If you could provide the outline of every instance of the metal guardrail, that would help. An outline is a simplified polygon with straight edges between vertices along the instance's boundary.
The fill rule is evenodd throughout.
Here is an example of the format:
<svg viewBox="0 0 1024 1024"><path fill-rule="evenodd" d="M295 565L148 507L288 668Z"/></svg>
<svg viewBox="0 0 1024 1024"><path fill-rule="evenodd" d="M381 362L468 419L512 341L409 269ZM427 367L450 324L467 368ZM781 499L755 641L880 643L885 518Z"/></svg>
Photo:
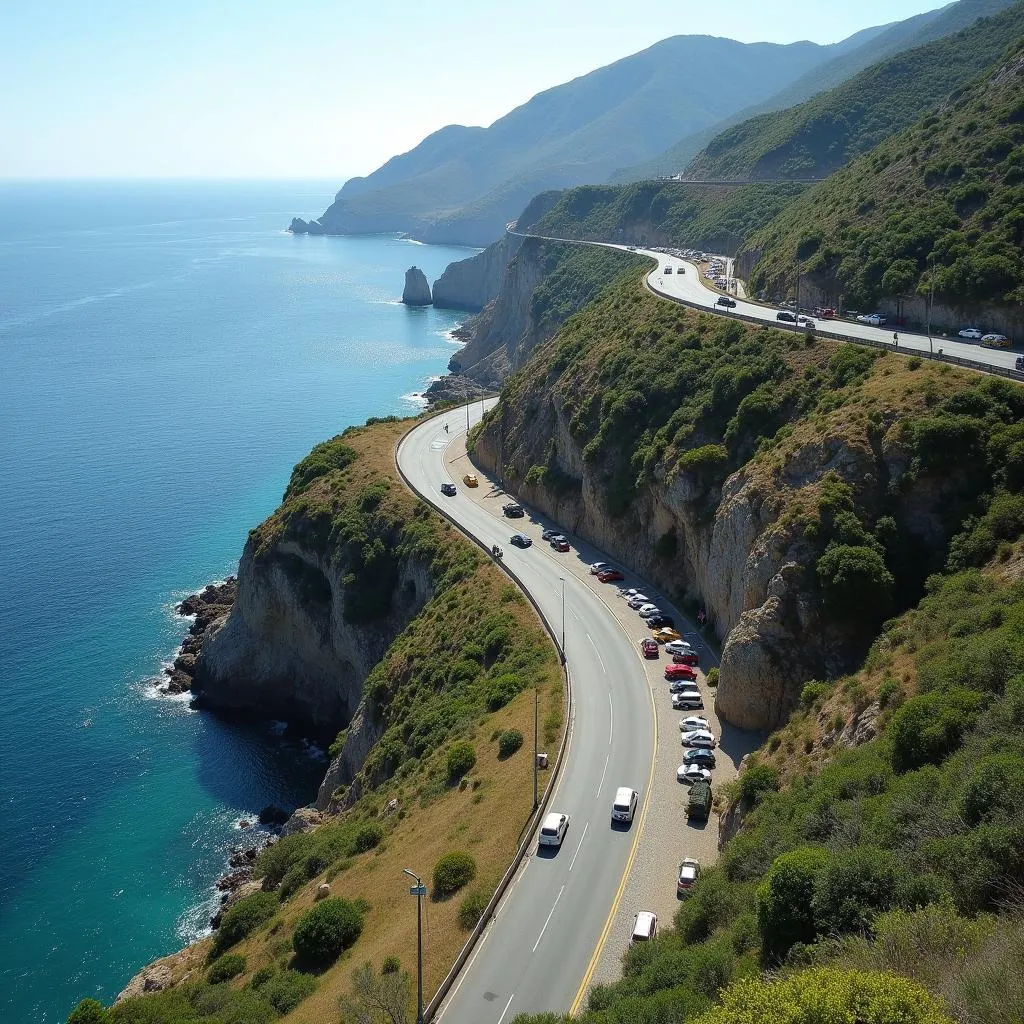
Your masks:
<svg viewBox="0 0 1024 1024"><path fill-rule="evenodd" d="M477 923L436 992L424 1009L424 1020L429 1022L442 1004L456 980L520 866L527 851L532 844L534 830L546 811L563 764L573 711L571 679L564 651L555 632L548 622L535 599L515 572L501 560L496 564L513 580L531 604L559 654L563 668L566 699L565 722L558 754L537 807L528 820L524 830L524 837ZM404 473L398 459L398 452L409 434L427 421L419 420L404 432L395 448L395 466L406 487L433 509L491 558L491 552L485 544L470 533L444 509L418 490ZM439 418L443 413L429 419Z"/></svg>

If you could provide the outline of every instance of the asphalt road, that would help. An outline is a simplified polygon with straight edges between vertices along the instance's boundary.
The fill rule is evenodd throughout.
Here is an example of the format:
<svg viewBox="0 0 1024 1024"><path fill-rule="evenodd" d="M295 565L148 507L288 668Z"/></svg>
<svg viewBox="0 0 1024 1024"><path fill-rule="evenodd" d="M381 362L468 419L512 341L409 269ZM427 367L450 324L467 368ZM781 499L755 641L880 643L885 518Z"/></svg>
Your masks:
<svg viewBox="0 0 1024 1024"><path fill-rule="evenodd" d="M450 1024L502 1024L522 1012L565 1011L571 1006L621 891L642 820L650 784L655 742L653 705L639 652L608 608L583 578L577 552L558 554L539 540L540 521L503 519L470 497L458 474L450 474L444 460L445 449L465 428L457 414L425 421L405 438L398 451L399 465L423 498L451 514L463 527L488 546L497 542L504 550L504 558L534 596L557 636L563 631L562 590L564 585L564 636L574 702L570 743L550 809L570 814L571 822L562 847L553 853L533 847L439 1014ZM636 817L630 828L611 826L611 802L618 786L634 787L641 795ZM535 545L523 551L507 543L511 534L520 530L535 536ZM440 484L453 479L460 491L451 499L440 494ZM609 938L625 947L628 935ZM488 480L481 475L481 491L490 487ZM480 419L480 406L475 406L472 421ZM451 434L442 428L447 417Z"/></svg>

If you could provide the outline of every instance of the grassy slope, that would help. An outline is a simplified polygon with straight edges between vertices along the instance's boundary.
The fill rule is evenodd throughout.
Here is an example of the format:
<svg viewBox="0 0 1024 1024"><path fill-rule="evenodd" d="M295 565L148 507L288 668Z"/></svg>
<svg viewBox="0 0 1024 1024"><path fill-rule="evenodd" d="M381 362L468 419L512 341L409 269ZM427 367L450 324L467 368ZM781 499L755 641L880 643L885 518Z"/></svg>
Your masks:
<svg viewBox="0 0 1024 1024"><path fill-rule="evenodd" d="M912 294L927 288L927 264L933 257L936 299L954 306L991 302L1020 303L1024 298L1024 262L1020 253L1024 232L1024 47L1019 40L992 72L958 93L914 126L889 139L795 201L776 220L750 238L745 247L761 257L750 280L755 289L776 294L793 282L798 271L809 276L852 308L864 308L880 297Z"/></svg>
<svg viewBox="0 0 1024 1024"><path fill-rule="evenodd" d="M907 51L870 67L836 88L822 92L802 104L777 112L764 114L728 129L712 140L687 168L686 175L701 178L754 178L772 180L780 178L825 177L941 103L953 90L966 84L1002 56L1008 41L1024 32L1024 3L1019 3L952 36Z"/></svg>
<svg viewBox="0 0 1024 1024"><path fill-rule="evenodd" d="M532 768L529 744L505 761L498 759L496 738L499 731L513 727L530 736L533 712L532 682L539 682L544 745L557 747L562 721L562 677L555 654L532 609L518 591L454 529L432 514L400 484L393 462L394 444L408 423L386 422L351 430L319 449L296 467L285 503L256 533L265 549L281 538L310 531L327 543L357 543L342 536L360 524L362 544L398 530L397 547L410 546L430 559L437 592L369 676L364 692L386 727L357 782L364 793L351 808L313 833L284 840L261 858L260 865L274 880L285 876L280 911L236 948L248 958L246 972L226 986L238 997L227 998L224 985L192 989L191 1017L175 1017L177 994L149 996L120 1005L114 1013L116 1022L231 1021L253 973L261 967L285 968L292 962L291 935L297 919L312 905L317 885L329 879L333 894L369 902L365 928L357 944L317 980L317 989L288 1018L305 1022L336 1021L338 997L347 991L352 969L368 960L378 968L386 955L398 956L405 970L414 970L415 912L401 868L412 867L429 879L436 859L452 849L468 850L477 861L477 878L469 888L491 892L512 857L532 808ZM426 992L434 992L467 936L457 921L460 896L427 906ZM453 740L472 741L478 758L465 789L447 784L446 755ZM194 945L176 966L177 976L202 968L211 940ZM354 836L366 825L380 826L381 843L370 852L353 852ZM398 800L397 814L385 811L389 800ZM366 572L383 571L371 558Z"/></svg>
<svg viewBox="0 0 1024 1024"><path fill-rule="evenodd" d="M582 186L564 193L555 205L528 228L538 234L601 241L615 240L644 244L670 245L676 244L728 253L734 252L746 237L767 223L804 190L804 186L793 184L730 187L648 182L621 186Z"/></svg>

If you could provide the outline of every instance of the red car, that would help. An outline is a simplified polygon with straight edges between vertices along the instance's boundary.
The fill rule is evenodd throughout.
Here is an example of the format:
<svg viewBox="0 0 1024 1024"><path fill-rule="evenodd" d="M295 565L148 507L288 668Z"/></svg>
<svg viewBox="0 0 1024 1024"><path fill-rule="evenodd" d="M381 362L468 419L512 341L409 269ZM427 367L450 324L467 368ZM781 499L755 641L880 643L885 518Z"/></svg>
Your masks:
<svg viewBox="0 0 1024 1024"><path fill-rule="evenodd" d="M602 583L608 583L625 580L623 573L616 569L608 569L597 574L598 581Z"/></svg>
<svg viewBox="0 0 1024 1024"><path fill-rule="evenodd" d="M699 664L699 655L695 652L688 652L690 653L673 654L673 664L680 665L695 666Z"/></svg>
<svg viewBox="0 0 1024 1024"><path fill-rule="evenodd" d="M689 680L696 680L697 676L693 668L688 665L672 663L665 666L665 679L670 681L682 679Z"/></svg>
<svg viewBox="0 0 1024 1024"><path fill-rule="evenodd" d="M644 657L650 659L655 659L659 657L659 647L656 641L651 638L645 638L640 643L641 649Z"/></svg>
<svg viewBox="0 0 1024 1024"><path fill-rule="evenodd" d="M566 552L570 551L570 547L569 543L565 540L558 541L555 546L555 549L560 552Z"/></svg>

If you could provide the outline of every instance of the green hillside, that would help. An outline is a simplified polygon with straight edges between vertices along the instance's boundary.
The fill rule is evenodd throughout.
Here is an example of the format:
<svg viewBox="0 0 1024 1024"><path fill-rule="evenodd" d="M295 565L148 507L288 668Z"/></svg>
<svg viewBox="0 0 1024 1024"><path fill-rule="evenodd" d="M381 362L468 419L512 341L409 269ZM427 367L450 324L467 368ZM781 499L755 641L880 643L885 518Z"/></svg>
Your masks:
<svg viewBox="0 0 1024 1024"><path fill-rule="evenodd" d="M750 258L760 257L750 278L755 291L784 292L800 272L851 308L867 307L883 296L911 295L927 289L927 265L932 259L936 300L958 307L989 303L1020 304L1024 299L1024 89L1024 41L1019 40L994 70L953 95L942 107L804 194L744 245Z"/></svg>
<svg viewBox="0 0 1024 1024"><path fill-rule="evenodd" d="M761 115L722 132L692 161L685 173L694 178L749 178L764 179L824 177L937 106L949 93L973 79L1001 56L1008 42L1024 32L1024 3L1018 2L995 16L984 18L955 35L913 49L869 67L845 83L786 110Z"/></svg>
<svg viewBox="0 0 1024 1024"><path fill-rule="evenodd" d="M582 186L565 192L551 209L535 220L526 212L519 218L518 229L555 237L604 241L613 240L646 245L681 245L730 254L753 232L767 224L790 202L804 191L806 186L793 183L734 186L693 185L668 182L644 182L620 186Z"/></svg>

